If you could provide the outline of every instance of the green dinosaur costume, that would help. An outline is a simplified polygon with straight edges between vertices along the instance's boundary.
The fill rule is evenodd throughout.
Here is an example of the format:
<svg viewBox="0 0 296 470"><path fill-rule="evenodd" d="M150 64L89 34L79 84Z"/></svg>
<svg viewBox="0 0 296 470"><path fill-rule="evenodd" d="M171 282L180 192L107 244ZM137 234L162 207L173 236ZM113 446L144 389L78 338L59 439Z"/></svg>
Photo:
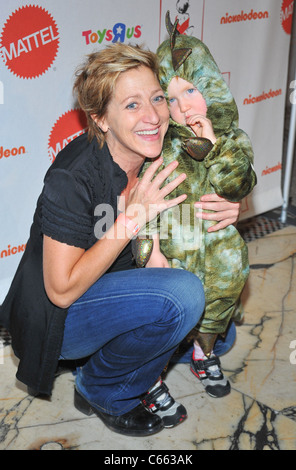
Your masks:
<svg viewBox="0 0 296 470"><path fill-rule="evenodd" d="M256 176L253 169L253 149L247 134L238 128L238 112L236 104L208 48L199 39L179 34L176 29L177 21L173 27L169 21L167 25L171 38L163 42L157 50L157 54L160 60L160 82L167 98L167 88L173 77L177 76L193 84L204 97L207 107L207 116L211 121L217 141L214 145L207 139L197 138L190 128L176 123L171 119L168 131L164 140L163 155L165 166L174 160L178 160L179 165L169 180L184 172L188 178L175 190L168 197L173 198L185 193L189 196L183 204L168 210L157 219L157 227L160 237L160 249L168 260L171 267L185 269L196 274L203 282L206 299L206 308L201 322L196 328L200 333L209 334L212 339L218 334L223 334L234 314L249 272L248 253L246 245L234 226L230 226L217 232L207 233L208 228L217 222L196 219L194 204L203 194L216 193L232 202L240 201L251 192L256 183ZM148 249L144 242L138 243L137 257L140 265L143 260L143 250ZM152 222L148 228L150 235L154 230Z"/></svg>

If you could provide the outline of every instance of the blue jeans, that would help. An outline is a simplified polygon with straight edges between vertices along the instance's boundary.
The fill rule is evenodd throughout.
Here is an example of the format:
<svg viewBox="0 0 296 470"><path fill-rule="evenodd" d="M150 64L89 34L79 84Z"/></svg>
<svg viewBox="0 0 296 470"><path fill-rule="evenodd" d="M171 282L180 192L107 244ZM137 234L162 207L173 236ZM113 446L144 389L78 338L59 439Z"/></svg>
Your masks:
<svg viewBox="0 0 296 470"><path fill-rule="evenodd" d="M236 329L235 325L232 321L228 328L224 339L219 335L214 346L213 351L217 357L226 354L233 346L235 342L236 338ZM181 346L172 357L170 363L190 363L192 355L193 349L193 341L189 344L184 342Z"/></svg>
<svg viewBox="0 0 296 470"><path fill-rule="evenodd" d="M144 268L105 274L80 298L70 307L66 321L61 357L65 359L77 359L90 356L85 365L77 371L76 388L97 409L109 414L121 415L136 407L140 403L139 396L147 391L156 381L180 342L198 322L203 312L205 302L202 284L194 274L181 270L166 268Z"/></svg>

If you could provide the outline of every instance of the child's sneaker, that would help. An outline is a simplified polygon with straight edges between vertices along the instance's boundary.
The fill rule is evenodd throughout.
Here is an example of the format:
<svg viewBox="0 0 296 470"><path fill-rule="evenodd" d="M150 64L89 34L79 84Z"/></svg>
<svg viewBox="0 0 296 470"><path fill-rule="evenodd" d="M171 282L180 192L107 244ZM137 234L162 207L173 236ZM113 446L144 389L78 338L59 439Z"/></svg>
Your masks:
<svg viewBox="0 0 296 470"><path fill-rule="evenodd" d="M185 420L187 416L187 412L184 406L173 399L169 392L169 389L163 381L159 381L156 386L152 388L146 393L142 399L142 402L146 408L150 410L153 413L155 413L162 419L164 427L167 428L173 427Z"/></svg>
<svg viewBox="0 0 296 470"><path fill-rule="evenodd" d="M218 398L224 397L230 393L231 389L230 383L224 376L221 370L220 365L220 361L218 357L213 354L208 358L197 360L194 359L194 351L193 354L190 369L196 377L200 379L206 391L211 397Z"/></svg>

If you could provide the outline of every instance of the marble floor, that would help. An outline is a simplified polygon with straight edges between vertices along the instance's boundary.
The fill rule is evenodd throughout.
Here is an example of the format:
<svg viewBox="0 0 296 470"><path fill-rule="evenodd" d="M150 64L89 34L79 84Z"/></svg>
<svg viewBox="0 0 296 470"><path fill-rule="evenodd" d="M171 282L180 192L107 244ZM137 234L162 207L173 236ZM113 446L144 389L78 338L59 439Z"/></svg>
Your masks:
<svg viewBox="0 0 296 470"><path fill-rule="evenodd" d="M173 429L166 429L148 438L130 438L110 432L95 416L87 417L76 410L73 405L73 388L74 378L71 372L59 376L56 380L53 395L49 401L30 397L26 390L15 378L17 362L8 344L0 350L0 450L74 450L137 451L186 450L192 452L199 450L296 450L296 264L296 227L289 226L273 233L248 243L250 256L251 273L243 295L243 302L246 314L244 323L238 327L237 342L231 351L221 358L223 367L232 384L232 394L222 399L215 399L208 396L190 371L187 364L176 365L169 370L166 381L173 395L186 406L189 416L185 422Z"/></svg>

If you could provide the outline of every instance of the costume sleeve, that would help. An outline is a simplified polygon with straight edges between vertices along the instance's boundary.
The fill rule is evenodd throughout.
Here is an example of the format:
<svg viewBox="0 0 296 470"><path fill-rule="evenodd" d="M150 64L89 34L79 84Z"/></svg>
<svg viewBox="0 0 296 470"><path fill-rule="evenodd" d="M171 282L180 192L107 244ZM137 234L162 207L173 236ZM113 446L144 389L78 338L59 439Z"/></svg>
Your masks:
<svg viewBox="0 0 296 470"><path fill-rule="evenodd" d="M253 165L254 156L252 146L247 134L240 130L236 130L231 136L224 135L218 138L212 150L207 156L204 161L205 165L209 170L209 179L217 194L232 202L240 201L250 193L256 184L257 180Z"/></svg>
<svg viewBox="0 0 296 470"><path fill-rule="evenodd" d="M60 242L85 249L89 248L89 241L93 233L93 219L91 199L88 189L82 182L78 182L76 178L66 170L56 169L51 171L46 178L42 194L42 218L41 227L42 233Z"/></svg>

